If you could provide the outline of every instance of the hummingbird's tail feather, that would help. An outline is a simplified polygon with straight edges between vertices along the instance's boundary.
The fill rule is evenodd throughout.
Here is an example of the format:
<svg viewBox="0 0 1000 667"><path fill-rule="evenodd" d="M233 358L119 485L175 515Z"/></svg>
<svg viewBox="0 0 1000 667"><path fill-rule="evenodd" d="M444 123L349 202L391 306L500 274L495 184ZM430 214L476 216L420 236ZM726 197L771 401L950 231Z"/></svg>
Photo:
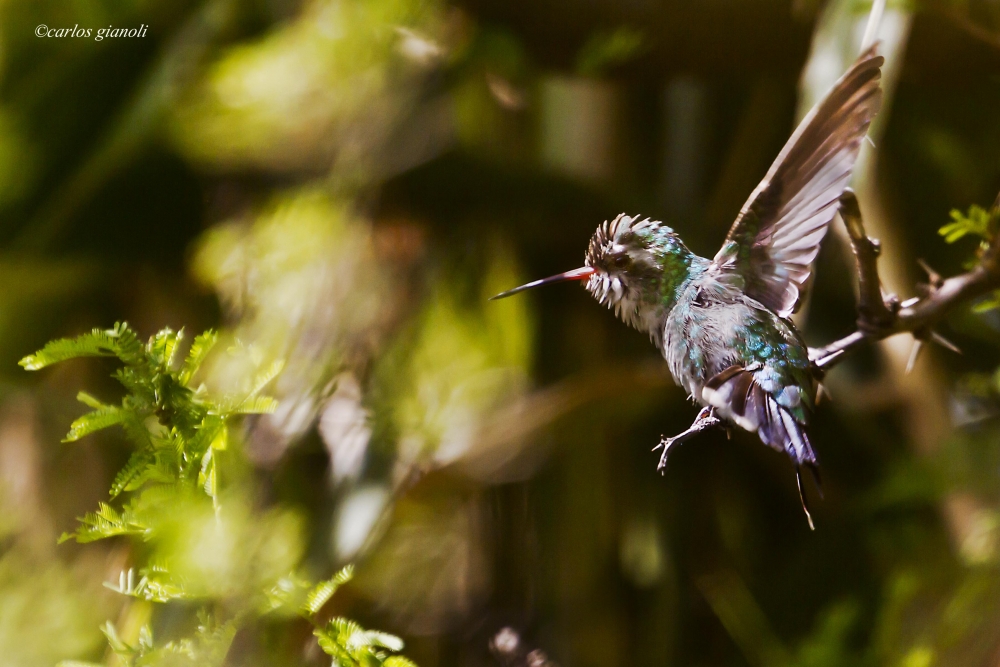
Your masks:
<svg viewBox="0 0 1000 667"><path fill-rule="evenodd" d="M797 486L801 505L811 530L815 528L802 483L801 467L809 468L816 483L817 489L821 489L816 456L805 430L805 425L790 412L784 389L774 394L765 390L758 382L753 371L738 365L732 365L709 379L702 391L702 399L716 410L717 414L758 435L763 442L774 449L787 453L795 465Z"/></svg>
<svg viewBox="0 0 1000 667"><path fill-rule="evenodd" d="M702 391L702 397L705 402L716 409L720 416L733 422L748 431L757 433L762 442L777 450L786 452L796 465L813 468L817 465L816 456L805 430L805 425L791 412L788 397L798 395L782 391L774 393L767 391L757 382L754 371L735 365L726 369L709 379Z"/></svg>

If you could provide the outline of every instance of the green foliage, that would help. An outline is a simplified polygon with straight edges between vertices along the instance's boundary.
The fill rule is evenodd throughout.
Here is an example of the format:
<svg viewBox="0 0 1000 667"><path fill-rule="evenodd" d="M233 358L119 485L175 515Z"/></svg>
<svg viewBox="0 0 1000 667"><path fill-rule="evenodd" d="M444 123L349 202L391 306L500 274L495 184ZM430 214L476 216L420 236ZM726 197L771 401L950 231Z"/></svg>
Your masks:
<svg viewBox="0 0 1000 667"><path fill-rule="evenodd" d="M386 633L366 630L354 621L338 617L330 620L324 628L315 630L314 634L318 637L320 647L333 658L333 665L337 667L375 667L381 665L388 667L415 667L413 663L404 657L390 654L402 650L404 644L400 638Z"/></svg>
<svg viewBox="0 0 1000 667"><path fill-rule="evenodd" d="M313 584L295 573L282 577L270 588L265 593L265 601L263 608L265 612L284 611L312 620L340 587L353 579L354 565L347 565L339 571L330 579Z"/></svg>
<svg viewBox="0 0 1000 667"><path fill-rule="evenodd" d="M989 211L977 205L972 205L965 215L957 209L953 209L950 214L952 221L939 229L939 234L945 237L946 243L952 243L968 235L976 236L985 241L989 241L995 236L997 224L1000 220L1000 211L996 210Z"/></svg>
<svg viewBox="0 0 1000 667"><path fill-rule="evenodd" d="M29 370L38 370L58 362L81 357L116 357L124 364L113 375L128 390L120 405L108 405L82 391L77 399L93 409L73 422L64 441L75 441L94 432L116 425L120 425L137 448L128 462L115 478L110 491L112 499L127 491L136 491L151 483L199 486L213 499L217 496L217 452L226 448L228 421L235 415L272 412L277 404L259 393L280 372L281 363L273 363L258 373L240 395L211 399L201 387L190 386L193 378L217 341L217 334L210 331L196 337L185 360L178 366L175 359L184 334L165 328L142 345L137 334L125 323L117 323L112 330L96 330L72 339L62 339L51 342L38 352L21 360L20 365ZM78 539L84 541L125 534L142 535L149 529L132 523L130 518L141 509L133 505L120 514L103 504L98 512L84 517Z"/></svg>
<svg viewBox="0 0 1000 667"><path fill-rule="evenodd" d="M117 585L105 583L105 587L120 594L150 601L159 602L166 602L172 600L187 599L191 597L185 590L183 586L174 581L168 568L161 564L153 564L140 570L140 578L136 581L134 567L120 573L119 581Z"/></svg>
<svg viewBox="0 0 1000 667"><path fill-rule="evenodd" d="M1000 207L994 206L990 211L977 205L972 205L966 214L956 209L952 210L950 214L952 221L939 229L939 234L945 237L946 243L953 243L967 236L974 236L980 239L979 253L983 251L988 243L995 238L1000 220ZM979 301L973 307L973 312L983 312L1000 307L1000 291L994 291L990 295ZM971 260L967 264L967 268L971 268L976 260Z"/></svg>
<svg viewBox="0 0 1000 667"><path fill-rule="evenodd" d="M119 632L109 620L101 629L107 638L109 646L124 667L199 667L205 665L222 665L236 630L236 624L232 622L220 624L214 622L206 612L198 612L198 626L194 636L164 643L161 647L155 647L152 628L147 624L140 627L136 642L129 642L120 637ZM77 665L88 665L92 663L62 662L58 667L73 667Z"/></svg>
<svg viewBox="0 0 1000 667"><path fill-rule="evenodd" d="M120 511L116 510L107 503L101 502L96 512L88 513L80 519L82 526L74 534L64 533L60 538L60 543L73 539L80 543L84 543L115 536L123 535L148 536L151 529L148 523L141 517L135 503L130 503Z"/></svg>
<svg viewBox="0 0 1000 667"><path fill-rule="evenodd" d="M646 48L646 41L642 31L624 26L609 32L600 32L593 35L581 49L578 55L576 68L578 73L583 76L599 76L611 68L636 57Z"/></svg>
<svg viewBox="0 0 1000 667"><path fill-rule="evenodd" d="M128 537L145 546L138 552L144 560L122 572L117 583L104 586L133 600L139 615L121 624L127 633L108 621L102 628L111 650L124 667L222 666L238 626L253 617L284 611L312 621L340 586L350 581L354 569L349 565L324 582L314 583L295 573L302 556L302 541L297 519L289 512L252 513L249 502L227 484L220 489L220 457L233 455L230 445L232 421L240 416L274 411L277 402L260 392L282 371L281 362L265 363L254 349L235 344L228 352L249 357L253 370L245 381L234 382L239 391L217 396L192 382L219 339L211 330L195 338L184 362L176 362L183 336L165 328L144 344L128 325L120 322L112 329L54 341L20 362L27 370L37 370L64 360L82 357L115 357L123 364L112 374L127 390L119 405L107 404L82 391L77 399L92 410L74 421L64 441L74 441L111 426L120 426L136 450L112 481L110 498L133 494L118 507L102 501L97 510L82 517L77 530L60 538L84 543L112 537ZM352 622L340 619L316 632L325 650L336 647L335 664L411 666L405 658L388 655L404 646L398 637L375 631L365 631ZM196 633L189 637L155 643L148 608L149 603L168 604L179 601L199 605ZM63 661L60 667L83 667L94 663ZM354 662L336 663L341 657Z"/></svg>
<svg viewBox="0 0 1000 667"><path fill-rule="evenodd" d="M339 587L351 580L353 576L353 566L348 565L340 571L331 579L320 583L315 586L310 590L303 608L306 613L311 616L317 614L322 607L327 603Z"/></svg>
<svg viewBox="0 0 1000 667"><path fill-rule="evenodd" d="M112 330L93 329L91 333L82 335L74 339L60 339L50 342L41 350L33 355L28 355L18 363L27 370L39 370L55 363L74 358L116 356L127 364L135 362L142 357L141 345L135 333L128 327L127 323L117 323Z"/></svg>

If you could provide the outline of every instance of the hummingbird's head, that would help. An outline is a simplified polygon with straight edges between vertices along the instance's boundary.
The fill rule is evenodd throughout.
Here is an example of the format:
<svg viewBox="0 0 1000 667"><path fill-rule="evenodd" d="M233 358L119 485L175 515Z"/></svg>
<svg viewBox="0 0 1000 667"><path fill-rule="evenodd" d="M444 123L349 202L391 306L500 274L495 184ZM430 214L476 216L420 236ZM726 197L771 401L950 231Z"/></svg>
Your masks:
<svg viewBox="0 0 1000 667"><path fill-rule="evenodd" d="M532 282L497 295L493 299L502 298L542 285L571 280L586 281L585 287L599 302L613 309L626 322L640 329L647 329L660 314L671 308L676 299L676 291L686 277L693 256L674 231L661 222L620 214L613 220L598 227L590 241L586 255L584 267Z"/></svg>
<svg viewBox="0 0 1000 667"><path fill-rule="evenodd" d="M613 309L625 321L640 329L645 316L673 306L676 289L685 276L692 256L675 231L660 222L621 214L613 220L600 225L592 237L586 255L585 266L593 269L585 287L601 303Z"/></svg>

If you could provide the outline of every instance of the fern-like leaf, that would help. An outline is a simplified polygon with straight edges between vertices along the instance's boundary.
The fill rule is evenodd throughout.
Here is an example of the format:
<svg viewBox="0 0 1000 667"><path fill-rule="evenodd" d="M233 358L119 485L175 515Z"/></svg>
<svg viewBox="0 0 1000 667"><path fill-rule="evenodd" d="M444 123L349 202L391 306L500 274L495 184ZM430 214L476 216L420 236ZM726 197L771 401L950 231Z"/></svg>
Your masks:
<svg viewBox="0 0 1000 667"><path fill-rule="evenodd" d="M167 483L177 482L178 476L178 467L176 459L176 451L171 448L164 448L158 450L144 449L134 452L124 467L119 471L114 480L109 493L111 498L115 498L123 492L137 490L148 482Z"/></svg>
<svg viewBox="0 0 1000 667"><path fill-rule="evenodd" d="M214 449L210 447L206 451L202 460L202 465L199 474L198 480L199 484L207 495L213 499L213 503L217 498L217 477L216 462L214 454Z"/></svg>
<svg viewBox="0 0 1000 667"><path fill-rule="evenodd" d="M155 454L146 448L133 453L126 464L117 474L113 482L109 493L111 498L114 498L124 491L151 466L155 465Z"/></svg>
<svg viewBox="0 0 1000 667"><path fill-rule="evenodd" d="M74 539L81 544L119 535L134 535L148 538L151 528L148 523L139 517L132 507L125 507L120 513L106 503L100 502L98 512L88 513L80 519L82 526L73 534L63 534L60 538L59 543Z"/></svg>
<svg viewBox="0 0 1000 667"><path fill-rule="evenodd" d="M217 342L218 338L218 334L214 331L208 330L196 337L192 343L190 350L179 375L179 379L182 385L187 386Z"/></svg>
<svg viewBox="0 0 1000 667"><path fill-rule="evenodd" d="M107 407L107 404L105 404L95 397L84 391L80 391L77 395L77 400L87 406L95 410Z"/></svg>
<svg viewBox="0 0 1000 667"><path fill-rule="evenodd" d="M956 209L950 212L951 222L939 228L939 234L945 237L946 243L953 243L969 234L988 241L995 233L996 224L1000 216L1000 212L987 210L974 204L965 214Z"/></svg>
<svg viewBox="0 0 1000 667"><path fill-rule="evenodd" d="M256 375L242 403L245 403L256 397L264 388L269 383L280 373L284 365L283 361L279 360L272 363L265 369Z"/></svg>
<svg viewBox="0 0 1000 667"><path fill-rule="evenodd" d="M170 328L165 328L152 337L148 345L148 350L152 359L156 365L165 370L170 368L178 345L183 338L183 329L175 333Z"/></svg>
<svg viewBox="0 0 1000 667"><path fill-rule="evenodd" d="M115 354L121 361L128 365L135 366L143 364L146 359L146 349L136 332L130 328L126 322L116 323L114 328L106 332L115 342L114 347Z"/></svg>
<svg viewBox="0 0 1000 667"><path fill-rule="evenodd" d="M194 435L187 443L188 452L193 456L201 457L208 448L224 449L224 446L216 446L220 441L224 442L226 438L226 426L224 418L218 415L210 414L203 418Z"/></svg>
<svg viewBox="0 0 1000 667"><path fill-rule="evenodd" d="M388 656L383 663L384 667L417 667L416 663L403 656L398 655Z"/></svg>
<svg viewBox="0 0 1000 667"><path fill-rule="evenodd" d="M269 588L264 591L264 598L261 608L263 613L267 613L281 609L298 611L305 608L305 601L310 582L293 572L280 578Z"/></svg>
<svg viewBox="0 0 1000 667"><path fill-rule="evenodd" d="M314 631L320 646L326 653L332 656L335 665L352 667L356 665L385 665L392 657L381 648L395 653L403 648L403 641L396 636L376 631L365 630L357 622L341 617L334 617L325 627ZM398 667L415 667L412 662L402 658L403 662L397 661L393 663Z"/></svg>
<svg viewBox="0 0 1000 667"><path fill-rule="evenodd" d="M92 333L83 335L73 339L64 338L49 342L40 350L21 359L18 363L27 370L39 370L55 363L74 358L85 357L114 356L115 341L105 332L95 329Z"/></svg>
<svg viewBox="0 0 1000 667"><path fill-rule="evenodd" d="M268 414L272 413L276 410L278 403L273 397L267 396L258 396L249 400L242 401L230 410L230 414Z"/></svg>
<svg viewBox="0 0 1000 667"><path fill-rule="evenodd" d="M68 442L76 441L89 434L116 425L121 424L130 417L126 412L115 406L107 405L85 414L78 418L72 423L69 431L63 441Z"/></svg>
<svg viewBox="0 0 1000 667"><path fill-rule="evenodd" d="M353 565L347 565L342 569L331 579L321 582L313 587L308 594L303 609L306 614L311 616L317 614L322 607L327 603L339 587L351 580L353 577Z"/></svg>

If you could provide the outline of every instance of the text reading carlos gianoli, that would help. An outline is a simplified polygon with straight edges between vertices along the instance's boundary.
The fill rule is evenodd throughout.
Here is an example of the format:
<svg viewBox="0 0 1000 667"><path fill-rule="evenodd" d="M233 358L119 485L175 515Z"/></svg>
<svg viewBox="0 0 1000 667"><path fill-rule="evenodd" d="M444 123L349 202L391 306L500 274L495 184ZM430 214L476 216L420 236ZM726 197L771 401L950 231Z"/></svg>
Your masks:
<svg viewBox="0 0 1000 667"><path fill-rule="evenodd" d="M106 28L100 28L95 31L91 28L81 28L78 24L71 28L52 28L44 24L39 24L34 31L38 38L88 38L93 37L95 41L100 41L106 38L137 37L145 37L148 25L144 24L137 28L116 28L110 25Z"/></svg>

